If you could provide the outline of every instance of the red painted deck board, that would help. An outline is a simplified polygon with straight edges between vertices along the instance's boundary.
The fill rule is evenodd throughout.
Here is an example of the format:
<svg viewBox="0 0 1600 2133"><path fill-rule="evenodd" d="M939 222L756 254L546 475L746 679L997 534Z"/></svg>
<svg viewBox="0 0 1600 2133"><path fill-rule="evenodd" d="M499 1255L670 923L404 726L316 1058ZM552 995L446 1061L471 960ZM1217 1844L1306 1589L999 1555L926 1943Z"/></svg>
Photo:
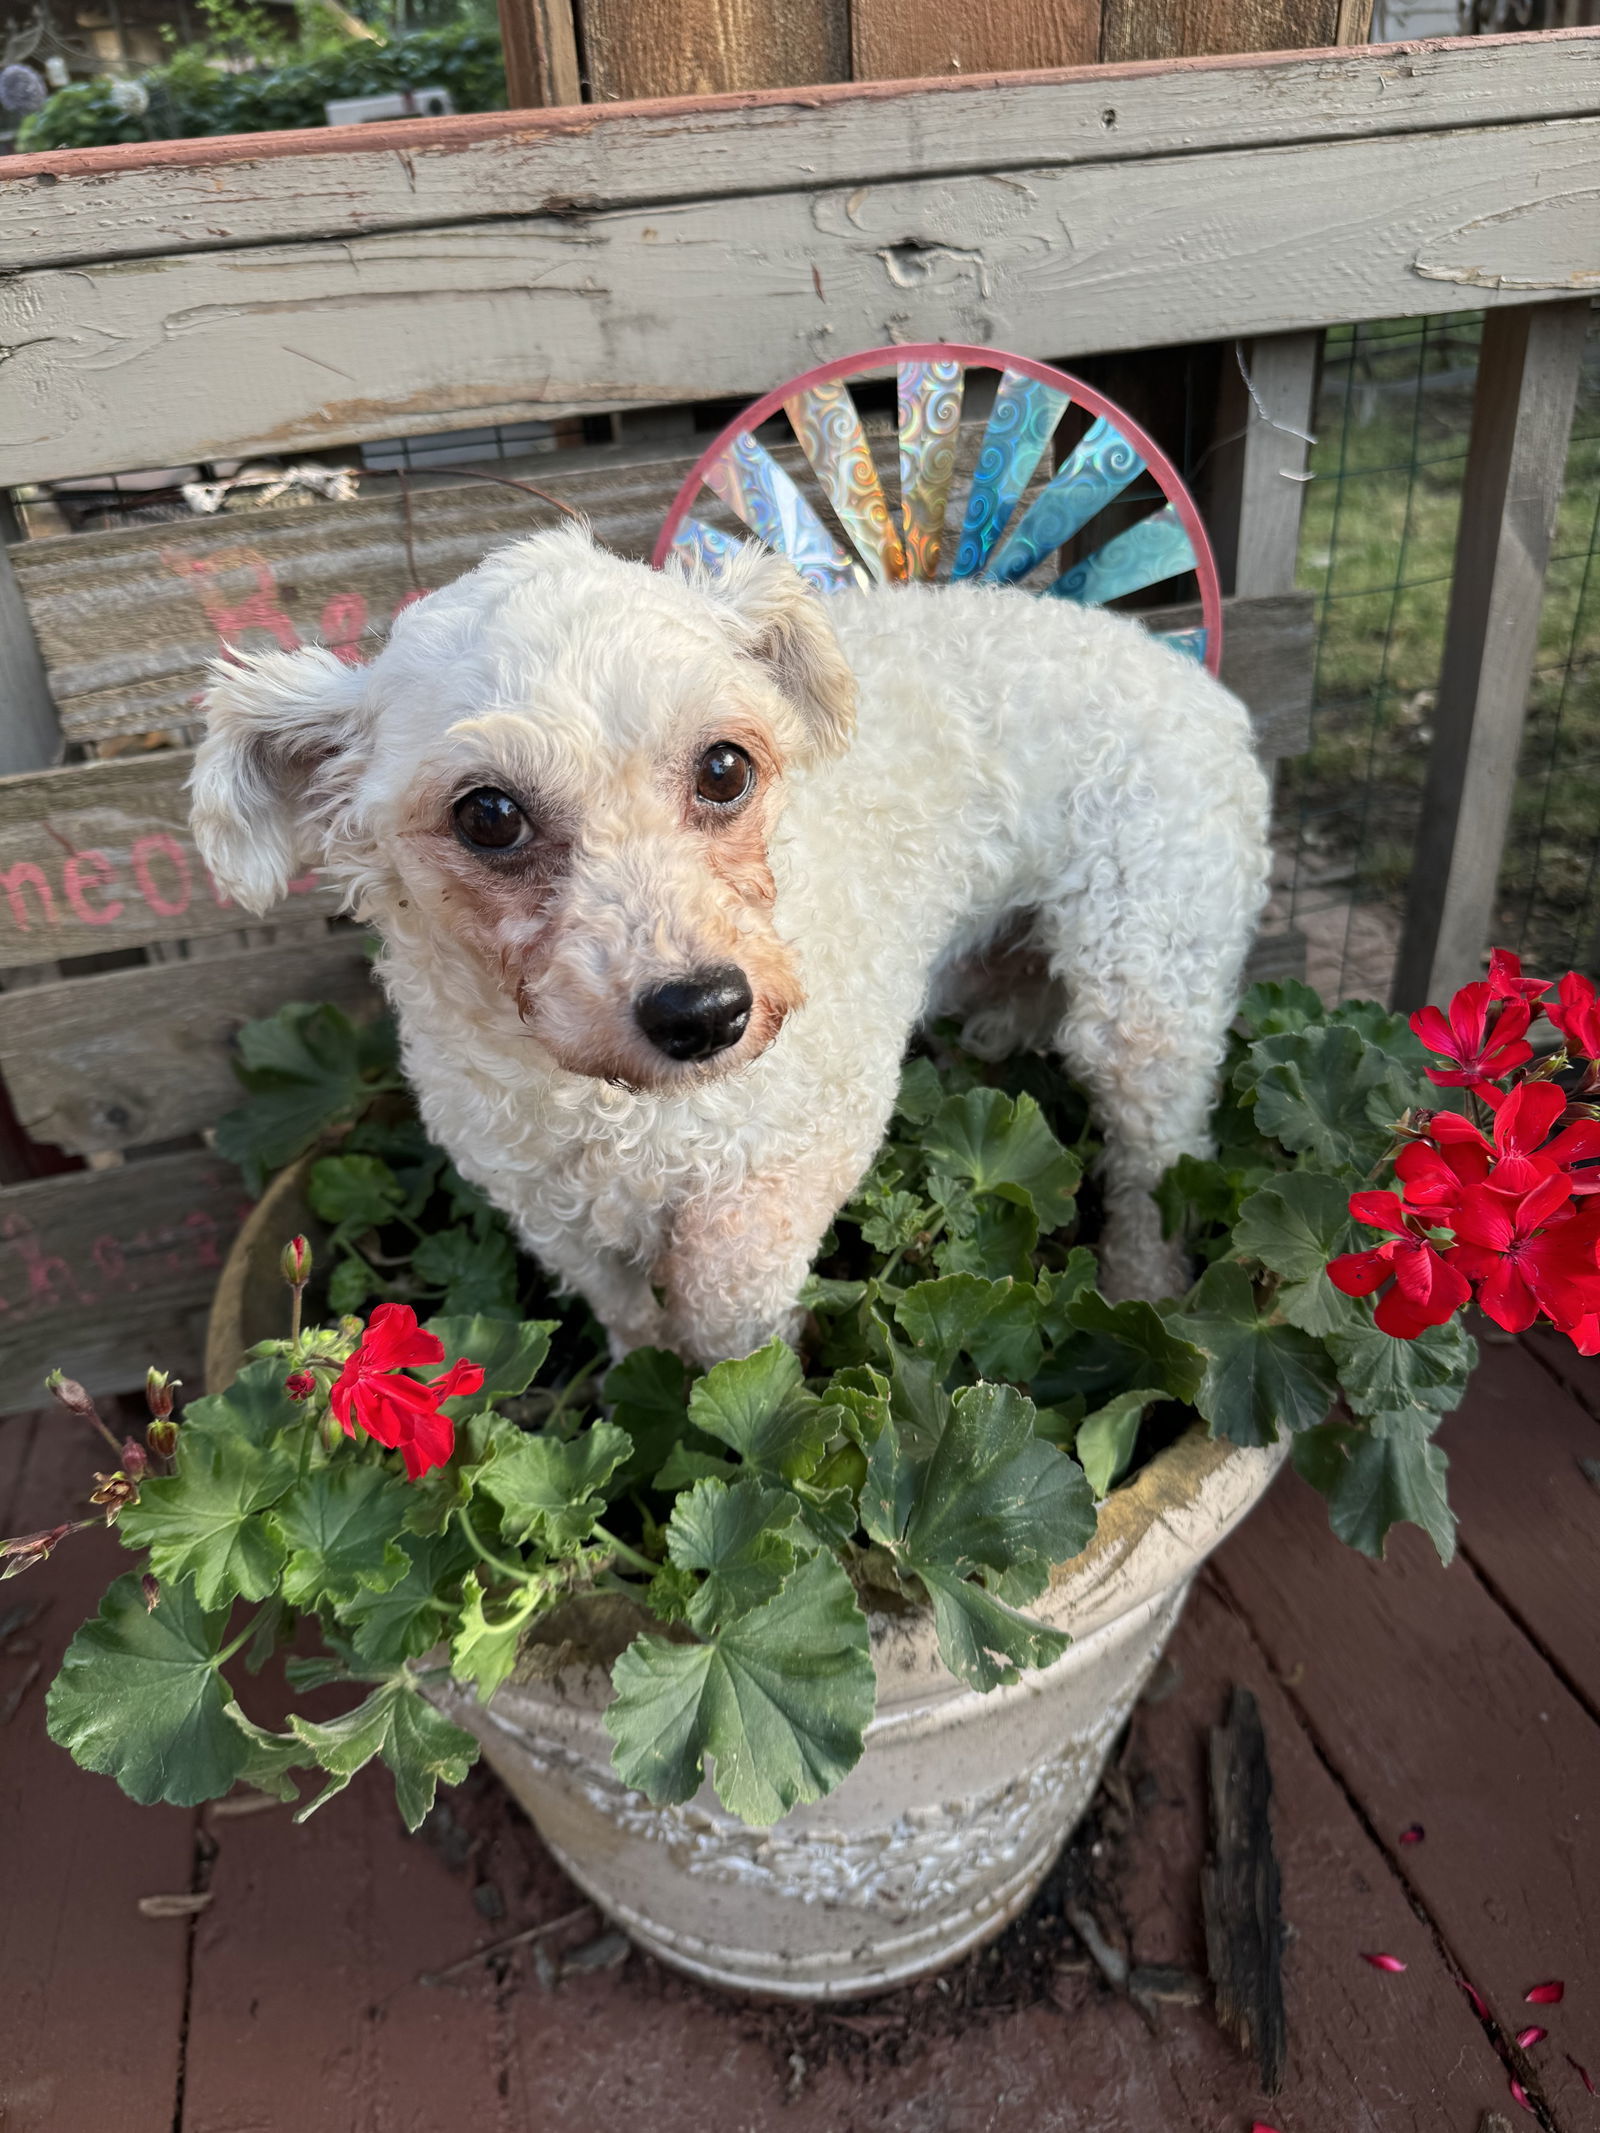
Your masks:
<svg viewBox="0 0 1600 2133"><path fill-rule="evenodd" d="M31 1657L13 1640L0 1655L0 1700L36 1656L41 1670L0 1735L0 2119L6 2133L171 2133L185 1998L188 1926L184 1920L148 1920L136 1908L141 1896L189 1889L194 1857L194 1816L174 1808L137 1808L108 1781L79 1770L44 1734L43 1697L67 1641L126 1560L112 1533L95 1529L71 1537L48 1565L0 1586L0 1612L26 1600L43 1604L23 1635L39 1647ZM40 1417L5 1531L32 1530L82 1512L97 1457L85 1426L56 1409ZM3 1488L6 1440L27 1418L0 1421L0 1484Z"/></svg>
<svg viewBox="0 0 1600 2133"><path fill-rule="evenodd" d="M1414 1529L1397 1529L1382 1565L1328 1544L1323 1504L1307 1487L1284 1484L1256 1512L1246 1540L1220 1559L1220 1582L1266 1651L1321 1752L1430 1916L1453 1959L1484 1995L1504 2030L1534 2020L1522 1996L1541 1979L1565 1979L1567 2000L1548 2024L1554 2040L1536 2055L1540 2086L1561 2126L1591 2126L1596 2108L1562 2054L1600 2061L1600 1729L1461 1557L1447 1572ZM1496 1520L1522 1551L1537 1553L1545 1544L1534 1501L1510 1460L1503 1469ZM1424 1825L1426 1841L1401 1850L1397 1836L1412 1822Z"/></svg>

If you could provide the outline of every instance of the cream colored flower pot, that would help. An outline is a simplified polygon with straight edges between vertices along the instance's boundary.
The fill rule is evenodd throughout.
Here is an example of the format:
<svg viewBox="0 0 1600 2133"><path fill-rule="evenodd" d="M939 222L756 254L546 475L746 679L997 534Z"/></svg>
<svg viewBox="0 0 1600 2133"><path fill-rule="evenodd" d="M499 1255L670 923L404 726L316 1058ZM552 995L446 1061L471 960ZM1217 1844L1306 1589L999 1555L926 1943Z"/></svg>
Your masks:
<svg viewBox="0 0 1600 2133"><path fill-rule="evenodd" d="M1027 1904L1092 1797L1117 1735L1168 1638L1198 1567L1262 1496L1287 1454L1287 1444L1251 1451L1209 1441L1198 1426L1105 1502L1091 1547L1054 1573L1050 1590L1032 1611L1075 1640L1055 1666L985 1696L963 1687L939 1663L931 1616L919 1611L871 1618L879 1697L861 1763L826 1801L794 1811L772 1830L750 1830L723 1812L709 1783L687 1805L658 1809L617 1780L601 1715L610 1696L608 1665L641 1619L628 1602L598 1598L572 1603L566 1617L594 1660L556 1642L537 1642L488 1706L453 1684L429 1693L481 1741L486 1761L525 1809L570 1877L637 1943L674 1966L715 1985L796 1999L857 1997L936 1971L997 1933ZM279 1178L238 1237L218 1290L208 1339L207 1374L213 1389L229 1382L249 1342L280 1329L283 1292L275 1261L286 1235L307 1224L302 1163Z"/></svg>
<svg viewBox="0 0 1600 2133"><path fill-rule="evenodd" d="M1060 1568L1034 1613L1075 1639L1056 1665L984 1696L959 1684L940 1664L929 1614L872 1617L879 1700L861 1762L826 1801L794 1811L772 1830L750 1830L722 1811L708 1782L689 1804L657 1809L615 1777L602 1714L611 1691L604 1666L563 1659L559 1647L539 1646L488 1706L454 1686L435 1699L480 1740L486 1760L528 1813L567 1874L638 1944L679 1969L719 1986L797 1999L858 1997L940 1969L992 1936L1025 1907L1091 1799L1118 1733L1165 1644L1200 1564L1264 1493L1288 1449L1243 1450L1211 1442L1195 1429L1103 1505L1097 1538L1080 1558Z"/></svg>

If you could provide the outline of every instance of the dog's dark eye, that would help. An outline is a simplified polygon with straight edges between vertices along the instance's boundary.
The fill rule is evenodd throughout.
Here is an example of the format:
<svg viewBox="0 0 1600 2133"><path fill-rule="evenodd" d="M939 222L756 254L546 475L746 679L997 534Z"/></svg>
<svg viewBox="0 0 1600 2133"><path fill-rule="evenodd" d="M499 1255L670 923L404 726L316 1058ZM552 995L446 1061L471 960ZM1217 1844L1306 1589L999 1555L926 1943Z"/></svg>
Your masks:
<svg viewBox="0 0 1600 2133"><path fill-rule="evenodd" d="M531 836L531 828L520 806L508 794L493 788L477 788L455 803L454 818L458 834L469 847L504 852L518 847Z"/></svg>
<svg viewBox="0 0 1600 2133"><path fill-rule="evenodd" d="M695 789L698 799L724 807L745 798L755 784L754 764L744 750L729 742L718 742L704 752L698 763Z"/></svg>

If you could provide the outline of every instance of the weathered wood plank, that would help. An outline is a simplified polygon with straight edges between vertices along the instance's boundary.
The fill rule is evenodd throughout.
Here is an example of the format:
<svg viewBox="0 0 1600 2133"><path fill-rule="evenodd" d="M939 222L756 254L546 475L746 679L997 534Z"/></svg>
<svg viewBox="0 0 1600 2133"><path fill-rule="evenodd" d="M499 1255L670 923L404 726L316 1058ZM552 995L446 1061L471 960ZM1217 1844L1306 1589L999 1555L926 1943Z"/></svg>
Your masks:
<svg viewBox="0 0 1600 2133"><path fill-rule="evenodd" d="M917 76L1072 67L1092 64L1100 57L1101 0L948 0L934 14L914 0L852 0L850 15L852 70L857 80L902 80Z"/></svg>
<svg viewBox="0 0 1600 2133"><path fill-rule="evenodd" d="M1600 1715L1600 1640L1595 1627L1595 1569L1600 1560L1600 1490L1588 1480L1579 1461L1600 1459L1600 1427L1575 1399L1559 1387L1524 1345L1485 1346L1468 1403L1447 1422L1440 1438L1450 1460L1450 1496L1462 1523L1462 1546L1471 1562ZM1575 1361L1600 1391L1600 1363L1578 1357L1567 1343Z"/></svg>
<svg viewBox="0 0 1600 2133"><path fill-rule="evenodd" d="M1569 1980L1569 2017L1600 1960L1600 1918L1591 1894L1600 1881L1600 1729L1462 1560L1443 1571L1424 1536L1409 1526L1395 1529L1385 1563L1373 1563L1330 1541L1323 1504L1311 1490L1286 1478L1253 1516L1244 1540L1221 1550L1215 1564L1228 1593L1246 1615L1331 1770L1352 1796L1432 1920L1451 1958L1483 1995L1508 2036L1530 2018L1522 1995L1548 1977ZM1592 2104L1560 2053L1545 2051L1523 2078L1548 2101L1555 2125L1585 2126ZM1512 1529L1525 1549L1543 1546L1542 1528L1524 1517ZM1421 1823L1425 1840L1399 1849L1399 1832Z"/></svg>
<svg viewBox="0 0 1600 2133"><path fill-rule="evenodd" d="M572 0L499 0L498 13L507 83L507 103L512 111L542 106L577 105L583 98Z"/></svg>
<svg viewBox="0 0 1600 2133"><path fill-rule="evenodd" d="M1321 340L1318 332L1260 338L1230 350L1223 368L1217 426L1220 440L1208 519L1224 587L1241 594L1286 594L1294 588L1314 392Z"/></svg>
<svg viewBox="0 0 1600 2133"><path fill-rule="evenodd" d="M61 730L45 673L44 664L8 552L0 546L0 775L39 769L59 759L62 747ZM0 527L11 513L8 501L0 495ZM11 538L10 528L2 537Z"/></svg>
<svg viewBox="0 0 1600 2133"><path fill-rule="evenodd" d="M850 30L846 0L584 0L582 15L585 59L591 97L596 103L656 97L702 97L728 92L840 81L850 74Z"/></svg>
<svg viewBox="0 0 1600 2133"><path fill-rule="evenodd" d="M1203 1578L1190 1600L1169 1650L1177 1685L1159 1701L1139 1706L1123 1767L1141 1807L1116 1899L1138 1961L1205 1972L1200 1878L1205 1841L1205 1732L1225 1715L1236 1686L1246 1686L1258 1700L1273 1776L1272 1827L1290 1939L1282 1960L1288 2048L1282 2091L1268 2105L1244 2056L1230 2050L1222 2079L1213 2072L1216 2016L1210 2004L1190 2016L1164 2007L1155 2044L1128 2007L1121 2031L1127 2057L1166 2058L1195 2122L1209 2133L1265 2122L1310 2133L1478 2133L1481 2112L1506 2101L1504 2072L1402 1883L1315 1752L1292 1704L1245 1625ZM1119 2111L1110 2088L1101 2099L1086 2093L1082 2123L1152 2132L1168 2119ZM1403 1980L1373 1972L1358 1959L1362 1949L1394 1952L1409 1963ZM1251 1556L1270 1545L1253 1517L1229 1543L1229 1555ZM1081 2038L1074 2009L1056 2051L1070 2065ZM1313 1566L1340 1545L1324 1532L1313 1551ZM1338 1618L1329 1614L1320 1631L1330 1641L1341 1635Z"/></svg>
<svg viewBox="0 0 1600 2133"><path fill-rule="evenodd" d="M198 1382L205 1313L228 1245L250 1203L235 1170L211 1154L195 1153L148 1158L105 1171L84 1171L0 1190L0 1363L8 1387L26 1388L59 1366L95 1391L122 1391L141 1384L149 1364L175 1369L189 1382Z"/></svg>
<svg viewBox="0 0 1600 2133"><path fill-rule="evenodd" d="M15 1599L42 1601L45 1610L9 1650L0 1650L0 1703L23 1691L0 1736L0 1853L5 1862L5 1930L0 1933L0 2110L8 2133L63 2133L63 2129L115 2128L117 2133L170 2133L175 2114L187 1967L188 1922L145 1919L136 1908L141 1895L188 1891L194 1869L195 1816L184 1809L136 1806L107 1778L79 1770L44 1733L44 1696L69 1639L130 1559L103 1526L70 1537L49 1563L4 1586L4 1612ZM106 1463L88 1429L58 1409L41 1419L11 1530L36 1530L85 1511L94 1468Z"/></svg>
<svg viewBox="0 0 1600 2133"><path fill-rule="evenodd" d="M185 786L192 759L182 751L168 752L0 779L0 969L239 929L242 914L220 896L192 843ZM339 900L308 874L294 882L282 915L298 917L333 912Z"/></svg>
<svg viewBox="0 0 1600 2133"><path fill-rule="evenodd" d="M1479 363L1434 729L1393 997L1405 1009L1444 999L1482 973L1512 802L1538 635L1545 569L1565 478L1568 445L1590 305L1576 301L1553 306L1520 306L1487 319Z"/></svg>
<svg viewBox="0 0 1600 2133"><path fill-rule="evenodd" d="M354 1015L375 1012L379 1004L361 937L348 934L323 941L89 976L0 997L0 1070L20 1122L32 1138L78 1154L134 1148L179 1139L212 1125L242 1098L232 1067L232 1041L243 1022L272 1013L288 1000L329 1002Z"/></svg>
<svg viewBox="0 0 1600 2133"><path fill-rule="evenodd" d="M1100 57L1107 62L1170 59L1224 51L1247 52L1330 46L1340 42L1340 0L1105 0Z"/></svg>
<svg viewBox="0 0 1600 2133"><path fill-rule="evenodd" d="M1131 163L750 194L736 214L706 198L591 214L583 210L434 229L18 274L0 287L0 340L11 345L7 380L28 417L0 445L0 484L370 438L435 427L757 391L837 350L905 339L956 338L1046 355L1305 328L1335 320L1477 308L1514 300L1482 278L1516 270L1519 289L1570 292L1600 278L1600 117L1465 131L1178 156ZM680 186L696 183L694 146L685 143Z"/></svg>
<svg viewBox="0 0 1600 2133"><path fill-rule="evenodd" d="M0 270L310 238L341 237L507 214L594 212L680 197L688 186L700 198L852 186L898 178L1054 168L1326 140L1509 125L1593 114L1596 33L1577 31L1076 70L1048 76L859 84L702 101L465 116L448 120L78 150L6 159L0 182Z"/></svg>

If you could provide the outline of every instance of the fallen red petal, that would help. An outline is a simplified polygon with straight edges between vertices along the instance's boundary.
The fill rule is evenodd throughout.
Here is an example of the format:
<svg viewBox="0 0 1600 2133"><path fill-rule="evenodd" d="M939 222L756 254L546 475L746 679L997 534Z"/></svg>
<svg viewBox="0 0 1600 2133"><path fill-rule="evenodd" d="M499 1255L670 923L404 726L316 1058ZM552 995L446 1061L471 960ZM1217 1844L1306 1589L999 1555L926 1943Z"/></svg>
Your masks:
<svg viewBox="0 0 1600 2133"><path fill-rule="evenodd" d="M1579 2076L1588 2092L1592 2095L1597 2094L1596 2085L1585 2067L1569 2054L1564 2054L1568 2062Z"/></svg>
<svg viewBox="0 0 1600 2133"><path fill-rule="evenodd" d="M1542 2041L1548 2036L1548 2029L1535 2025L1531 2025L1519 2032L1515 2040L1518 2047L1525 2050Z"/></svg>
<svg viewBox="0 0 1600 2133"><path fill-rule="evenodd" d="M1278 2133L1278 2129L1272 2127L1261 2121L1254 2121L1251 2128L1251 2133Z"/></svg>
<svg viewBox="0 0 1600 2133"><path fill-rule="evenodd" d="M1525 2002L1531 2004L1558 2004L1564 1999L1564 1983L1560 1981L1551 1981L1534 1986L1525 1995Z"/></svg>
<svg viewBox="0 0 1600 2133"><path fill-rule="evenodd" d="M1425 1829L1418 1823L1414 1823L1401 1832L1399 1842L1403 1845L1412 1845L1422 1842L1425 1836Z"/></svg>
<svg viewBox="0 0 1600 2133"><path fill-rule="evenodd" d="M1533 2106L1520 2082L1513 2078L1509 2083L1510 2094L1517 2103L1525 2110L1532 2113Z"/></svg>
<svg viewBox="0 0 1600 2133"><path fill-rule="evenodd" d="M1480 2020L1487 2021L1491 2019L1489 2007L1476 1987L1466 1980L1460 1978L1458 1982Z"/></svg>
<svg viewBox="0 0 1600 2133"><path fill-rule="evenodd" d="M1404 1973L1408 1966L1405 1961L1391 1954L1373 1953L1362 1953L1362 1959L1374 1968L1390 1973Z"/></svg>

